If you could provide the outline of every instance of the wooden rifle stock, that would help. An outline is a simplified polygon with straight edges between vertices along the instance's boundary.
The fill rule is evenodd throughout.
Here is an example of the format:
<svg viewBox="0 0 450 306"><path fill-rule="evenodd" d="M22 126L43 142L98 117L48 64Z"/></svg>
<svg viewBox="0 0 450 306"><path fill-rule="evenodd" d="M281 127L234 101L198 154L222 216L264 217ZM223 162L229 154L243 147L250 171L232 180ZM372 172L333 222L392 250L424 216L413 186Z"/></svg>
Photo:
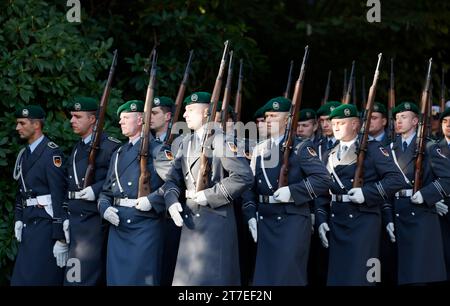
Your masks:
<svg viewBox="0 0 450 306"><path fill-rule="evenodd" d="M236 122L239 122L241 119L242 96L243 76L243 59L240 59L239 77L238 82L237 90L235 100L235 109L234 109L236 116Z"/></svg>
<svg viewBox="0 0 450 306"><path fill-rule="evenodd" d="M388 97L388 119L389 121L388 126L389 136L392 142L393 141L394 141L396 136L394 123L394 119L392 111L395 106L396 102L395 97L395 90L394 83L395 85L394 72L394 60L392 57L391 60L390 85Z"/></svg>
<svg viewBox="0 0 450 306"><path fill-rule="evenodd" d="M198 174L196 181L196 193L205 189L209 186L209 181L210 167L207 155L206 143L208 139L212 134L212 129L211 125L215 120L216 112L221 90L223 78L226 62L226 58L228 51L228 47L229 41L226 41L220 65L219 70L215 83L208 112L206 123L204 126L205 130L204 130L202 139L201 144L201 151L199 159L200 166Z"/></svg>
<svg viewBox="0 0 450 306"><path fill-rule="evenodd" d="M282 165L280 170L279 181L279 188L283 187L288 185L288 179L289 157L293 146L296 133L299 116L299 112L301 104L303 88L304 81L306 70L306 64L308 59L309 53L309 46L306 46L301 67L299 76L296 82L289 116L284 136L284 141L282 146L283 156Z"/></svg>
<svg viewBox="0 0 450 306"><path fill-rule="evenodd" d="M425 147L426 123L428 115L427 112L428 110L427 105L429 101L431 78L432 58L430 58L429 61L428 69L424 87L421 98L419 123L418 125L416 141L416 150L415 154L416 156L414 174L414 185L413 189L414 193L418 191L422 186L423 166L423 162Z"/></svg>
<svg viewBox="0 0 450 306"><path fill-rule="evenodd" d="M96 122L93 129L93 137L91 142L91 146L88 159L88 165L84 177L83 188L90 186L94 183L96 158L98 150L99 150L101 137L103 130L108 101L110 94L113 79L117 63L118 53L117 48L113 54L113 59L110 68L108 79L106 83L97 113L96 118Z"/></svg>
<svg viewBox="0 0 450 306"><path fill-rule="evenodd" d="M367 100L367 104L364 112L364 116L362 125L362 129L360 131L360 144L357 155L357 161L353 184L354 188L358 187L362 187L364 182L364 164L365 156L367 151L368 143L368 136L371 118L375 97L378 79L379 77L379 69L382 57L381 52L378 56L378 60L372 84L369 90L369 95Z"/></svg>
<svg viewBox="0 0 450 306"><path fill-rule="evenodd" d="M149 149L151 115L154 96L155 88L156 70L157 56L156 49L153 49L151 56L152 61L149 80L144 107L144 112L143 125L141 133L141 144L139 156L140 162L140 172L138 188L138 197L146 196L150 194L150 173L148 169Z"/></svg>
<svg viewBox="0 0 450 306"><path fill-rule="evenodd" d="M172 133L172 127L178 120L183 102L184 97L187 84L189 78L190 68L194 51L192 49L189 53L189 57L181 83L179 87L175 102L175 109L168 126L165 143L166 145L170 146L174 140L175 134Z"/></svg>

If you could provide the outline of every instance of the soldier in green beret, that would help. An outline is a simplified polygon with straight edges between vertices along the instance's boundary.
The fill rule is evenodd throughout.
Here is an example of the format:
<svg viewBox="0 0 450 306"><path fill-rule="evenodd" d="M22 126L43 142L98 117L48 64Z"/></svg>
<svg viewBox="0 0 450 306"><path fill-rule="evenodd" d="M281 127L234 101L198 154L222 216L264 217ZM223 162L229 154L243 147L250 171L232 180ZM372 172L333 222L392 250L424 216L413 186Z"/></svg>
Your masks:
<svg viewBox="0 0 450 306"><path fill-rule="evenodd" d="M329 101L320 107L317 112L317 117L318 115L322 136L317 147L319 158L321 160L326 164L329 151L337 144L336 139L333 135L333 129L332 131L331 121L329 118L330 113L337 107L342 104L341 102L335 101Z"/></svg>
<svg viewBox="0 0 450 306"><path fill-rule="evenodd" d="M372 112L370 125L369 130L369 138L368 136L369 141L378 141L384 146L388 145L391 142L386 132L387 120L387 111L385 106L379 102L375 102L373 108Z"/></svg>
<svg viewBox="0 0 450 306"><path fill-rule="evenodd" d="M442 111L441 112L440 106L434 105L432 105L431 112L431 114L429 114L429 118L430 122L431 130L430 136L432 140L438 141L440 140L442 136L441 132L442 132L441 128L440 115Z"/></svg>
<svg viewBox="0 0 450 306"><path fill-rule="evenodd" d="M307 138L308 138L315 144L317 144L319 139L315 134L318 129L318 126L316 112L312 109L308 108L300 110L299 119L297 127L297 133L296 133L298 137Z"/></svg>
<svg viewBox="0 0 450 306"><path fill-rule="evenodd" d="M102 220L96 206L96 202L106 178L111 157L120 145L120 141L104 133L100 133L100 141L95 160L94 182L89 186L84 186L85 175L88 167L90 154L94 139L93 131L97 120L96 115L98 107L98 101L91 97L74 97L69 106L71 117L70 122L74 133L81 137L75 145L68 160L67 173L66 177L68 190L66 198L68 205L70 228L69 258L77 258L80 263L80 279L73 278L71 274L72 265L66 268L65 285L104 285L105 280L107 226Z"/></svg>
<svg viewBox="0 0 450 306"><path fill-rule="evenodd" d="M16 130L21 138L28 143L18 154L14 170L14 179L18 181L19 188L16 199L14 234L19 243L17 255L11 280L11 285L16 286L20 285L33 286L59 286L63 285L64 269L68 256L69 233L67 215L63 208L63 204L66 192L65 180L63 166L63 156L60 148L43 134L45 113L40 105L30 105L19 107L15 113L16 121Z"/></svg>
<svg viewBox="0 0 450 306"><path fill-rule="evenodd" d="M174 104L174 102L171 98L163 96L155 97L153 101L152 107L151 124L151 128L157 141L162 142L168 137L167 132L168 126L172 116Z"/></svg>

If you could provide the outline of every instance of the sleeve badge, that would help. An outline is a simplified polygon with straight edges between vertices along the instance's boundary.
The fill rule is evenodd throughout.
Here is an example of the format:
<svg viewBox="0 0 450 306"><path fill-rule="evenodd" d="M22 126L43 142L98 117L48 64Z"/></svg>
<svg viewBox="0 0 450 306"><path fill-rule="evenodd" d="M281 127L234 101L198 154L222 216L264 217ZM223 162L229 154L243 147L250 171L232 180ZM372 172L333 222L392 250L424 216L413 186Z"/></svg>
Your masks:
<svg viewBox="0 0 450 306"><path fill-rule="evenodd" d="M308 151L310 155L314 157L318 155L317 154L315 150L311 147L308 146L307 148L307 152Z"/></svg>
<svg viewBox="0 0 450 306"><path fill-rule="evenodd" d="M174 158L173 154L172 152L168 150L164 150L165 155L168 160L173 160Z"/></svg>
<svg viewBox="0 0 450 306"><path fill-rule="evenodd" d="M381 152L384 156L389 157L389 154L387 150L383 147L379 147L379 148Z"/></svg>
<svg viewBox="0 0 450 306"><path fill-rule="evenodd" d="M53 156L53 163L56 167L60 168L58 167L61 167L62 163L62 159L61 156Z"/></svg>

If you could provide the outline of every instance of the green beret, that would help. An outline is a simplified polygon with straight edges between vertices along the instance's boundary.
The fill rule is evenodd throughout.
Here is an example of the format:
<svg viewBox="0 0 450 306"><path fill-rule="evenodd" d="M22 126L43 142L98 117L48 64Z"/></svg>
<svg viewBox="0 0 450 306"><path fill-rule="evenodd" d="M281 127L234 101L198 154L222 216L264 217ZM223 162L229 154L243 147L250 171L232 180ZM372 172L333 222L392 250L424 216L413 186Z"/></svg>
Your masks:
<svg viewBox="0 0 450 306"><path fill-rule="evenodd" d="M153 107L157 107L162 106L171 107L174 105L174 101L170 98L165 96L158 96L160 97L155 97L153 101Z"/></svg>
<svg viewBox="0 0 450 306"><path fill-rule="evenodd" d="M387 110L385 106L381 103L379 102L375 102L373 107L373 111L371 112L377 112L382 114L387 115Z"/></svg>
<svg viewBox="0 0 450 306"><path fill-rule="evenodd" d="M89 97L76 97L70 102L69 109L71 111L96 111L98 108L98 104L96 99Z"/></svg>
<svg viewBox="0 0 450 306"><path fill-rule="evenodd" d="M329 116L333 110L342 104L341 102L337 101L329 101L320 107L317 112L317 116Z"/></svg>
<svg viewBox="0 0 450 306"><path fill-rule="evenodd" d="M264 118L264 116L263 107L260 107L254 114L254 116L255 120L257 118Z"/></svg>
<svg viewBox="0 0 450 306"><path fill-rule="evenodd" d="M307 108L303 109L302 109L299 114L299 122L306 121L312 119L316 120L317 118L316 113L313 109Z"/></svg>
<svg viewBox="0 0 450 306"><path fill-rule="evenodd" d="M332 119L341 119L353 117L358 117L358 111L355 105L351 104L341 104L341 105L337 107L330 113L329 117L330 121Z"/></svg>
<svg viewBox="0 0 450 306"><path fill-rule="evenodd" d="M447 107L441 115L440 118L441 122L445 117L450 116L450 107L448 109Z"/></svg>
<svg viewBox="0 0 450 306"><path fill-rule="evenodd" d="M262 108L262 113L269 112L289 112L291 105L291 100L288 99L281 96L279 97L273 98L266 103Z"/></svg>
<svg viewBox="0 0 450 306"><path fill-rule="evenodd" d="M195 103L210 103L211 101L211 94L207 92L197 92L193 93L184 99L184 103L185 105L189 105Z"/></svg>
<svg viewBox="0 0 450 306"><path fill-rule="evenodd" d="M121 113L122 112L143 112L144 110L144 102L140 100L131 100L126 102L120 106L119 107L117 111L117 115L118 117Z"/></svg>
<svg viewBox="0 0 450 306"><path fill-rule="evenodd" d="M411 111L417 114L419 114L419 110L416 104L412 102L404 102L399 105L393 108L392 112L394 119L397 113L399 113L407 111Z"/></svg>
<svg viewBox="0 0 450 306"><path fill-rule="evenodd" d="M15 115L16 118L40 119L44 119L45 117L45 112L41 106L39 105L27 105L16 110Z"/></svg>

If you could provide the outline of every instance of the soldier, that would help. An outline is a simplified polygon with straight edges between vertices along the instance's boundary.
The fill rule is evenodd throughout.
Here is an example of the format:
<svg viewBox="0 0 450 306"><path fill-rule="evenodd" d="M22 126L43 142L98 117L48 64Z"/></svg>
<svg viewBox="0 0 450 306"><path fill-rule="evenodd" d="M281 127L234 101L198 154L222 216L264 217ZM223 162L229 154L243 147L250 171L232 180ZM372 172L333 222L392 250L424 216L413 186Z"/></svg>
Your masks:
<svg viewBox="0 0 450 306"><path fill-rule="evenodd" d="M448 213L448 207L450 204L450 193L447 193L445 199L438 204L436 204L436 207L440 216L440 222L443 240L445 260L446 264L447 277L446 281L450 281L450 216ZM439 147L442 154L449 158L450 158L450 108L447 108L440 116L443 139L439 143Z"/></svg>
<svg viewBox="0 0 450 306"><path fill-rule="evenodd" d="M374 285L377 277L373 280L367 278L368 270L372 264L371 260L378 259L379 255L381 224L381 208L379 203L385 201L397 191L405 186L402 176L386 149L377 142L369 142L364 162L364 186L356 188L352 188L356 168L357 152L359 144L358 135L360 128L360 121L356 106L349 104L344 104L333 110L330 114L334 135L340 144L332 149L328 158L327 169L332 174L333 182L330 189L331 196L331 204L328 196L319 198L316 202L316 220L320 237L324 246L330 248L327 285ZM329 240L326 235L330 231Z"/></svg>
<svg viewBox="0 0 450 306"><path fill-rule="evenodd" d="M431 136L430 134L431 139L436 140L434 141L439 141L443 135L441 134L440 119L440 115L441 111L439 106L433 105L431 111L431 116L430 120L431 120L430 124L431 128Z"/></svg>
<svg viewBox="0 0 450 306"><path fill-rule="evenodd" d="M131 100L120 106L117 111L122 132L129 140L126 144L121 146L112 156L106 180L98 200L98 208L102 217L110 222L107 252L107 285L160 285L160 279L164 229L164 214L165 210L164 203L150 202L147 196L138 197L138 193L140 170L140 151L141 141L140 136L143 125L143 116L144 102L137 100ZM148 158L148 169L151 175L150 182L151 190L157 190L163 182L156 172L154 167L152 158ZM149 152L154 152L155 143L151 139Z"/></svg>
<svg viewBox="0 0 450 306"><path fill-rule="evenodd" d="M14 173L14 178L19 184L19 191L16 197L15 224L15 236L19 243L18 252L11 280L11 285L63 285L64 269L68 256L69 228L67 217L62 208L66 188L62 163L63 157L59 147L45 136L42 131L44 125L45 111L38 105L29 105L18 109L15 114L17 124L16 129L21 139L27 140L27 146L20 151L16 161Z"/></svg>
<svg viewBox="0 0 450 306"><path fill-rule="evenodd" d="M120 141L102 132L100 142L95 161L95 177L92 185L83 189L83 185L93 138L93 131L96 121L97 102L94 98L84 97L76 97L70 104L71 123L74 133L82 137L74 147L68 161L67 170L67 180L68 192L67 196L70 225L70 234L69 257L79 260L81 279L73 280L70 275L71 267L66 267L65 285L101 285L105 283L107 224L103 222L98 212L96 202L105 181L112 153L120 146Z"/></svg>
<svg viewBox="0 0 450 306"><path fill-rule="evenodd" d="M446 279L445 265L443 251L442 239L438 216L436 212L441 206L435 204L444 198L450 191L450 162L442 153L437 144L429 142L424 154L422 178L423 187L413 195L412 183L414 185L416 150L416 128L418 124L418 115L419 111L416 105L410 102L404 102L393 109L393 115L396 119L395 123L397 133L400 134L390 146L393 157L403 174L403 181L407 182L407 187L399 191L394 197L395 225L398 254L398 284L412 284L442 281Z"/></svg>
<svg viewBox="0 0 450 306"><path fill-rule="evenodd" d="M183 226L182 229L173 285L240 285L237 231L232 203L245 190L250 188L252 183L252 174L247 162L234 143L234 139L226 139L224 133L216 129L215 133L207 141L207 154L211 167L209 188L196 193L196 180L200 164L201 140L205 130L204 123L211 98L211 94L204 92L197 92L187 97L184 101L186 108L184 115L188 128L194 130L193 134L184 137L166 181L163 187L165 201L172 219L179 226ZM186 205L180 205L180 194L186 190Z"/></svg>
<svg viewBox="0 0 450 306"><path fill-rule="evenodd" d="M317 148L319 142L321 137L317 137L316 133L318 129L317 117L316 112L312 109L307 108L300 111L299 117L299 121L297 127L297 137L305 139L310 139L313 143L315 148Z"/></svg>
<svg viewBox="0 0 450 306"><path fill-rule="evenodd" d="M258 140L261 141L267 139L267 129L265 121L264 113L262 111L262 107L255 112L254 116L258 131Z"/></svg>
<svg viewBox="0 0 450 306"><path fill-rule="evenodd" d="M321 141L320 139L317 149L319 158L325 165L327 162L328 154L331 149L337 144L336 139L333 134L333 130L331 125L331 121L329 118L330 113L337 107L342 104L341 102L335 101L329 101L320 107L317 112L317 116L319 117L319 121L322 133Z"/></svg>
<svg viewBox="0 0 450 306"><path fill-rule="evenodd" d="M325 167L318 158L312 143L309 139L296 139L289 160L288 186L277 188L283 156L281 146L283 142L291 101L283 97L276 97L267 102L263 109L267 123L269 139L257 144L252 157L251 166L255 179L254 188L243 195L243 205L244 213L248 221L249 229L257 245L256 263L253 281L253 285L307 285L307 266L311 233L310 207L307 202L314 199L319 195L328 191L328 186L331 182L330 177Z"/></svg>
<svg viewBox="0 0 450 306"><path fill-rule="evenodd" d="M387 111L385 106L379 102L375 102L373 106L369 130L369 135L368 137L369 141L375 140L379 142L384 146L388 146L390 142L389 138L386 132L387 120Z"/></svg>
<svg viewBox="0 0 450 306"><path fill-rule="evenodd" d="M164 96L155 97L153 103L151 121L151 128L153 132L156 141L161 143L165 140L168 135L166 135L169 123L172 117L172 108L174 107L174 103L172 99Z"/></svg>

